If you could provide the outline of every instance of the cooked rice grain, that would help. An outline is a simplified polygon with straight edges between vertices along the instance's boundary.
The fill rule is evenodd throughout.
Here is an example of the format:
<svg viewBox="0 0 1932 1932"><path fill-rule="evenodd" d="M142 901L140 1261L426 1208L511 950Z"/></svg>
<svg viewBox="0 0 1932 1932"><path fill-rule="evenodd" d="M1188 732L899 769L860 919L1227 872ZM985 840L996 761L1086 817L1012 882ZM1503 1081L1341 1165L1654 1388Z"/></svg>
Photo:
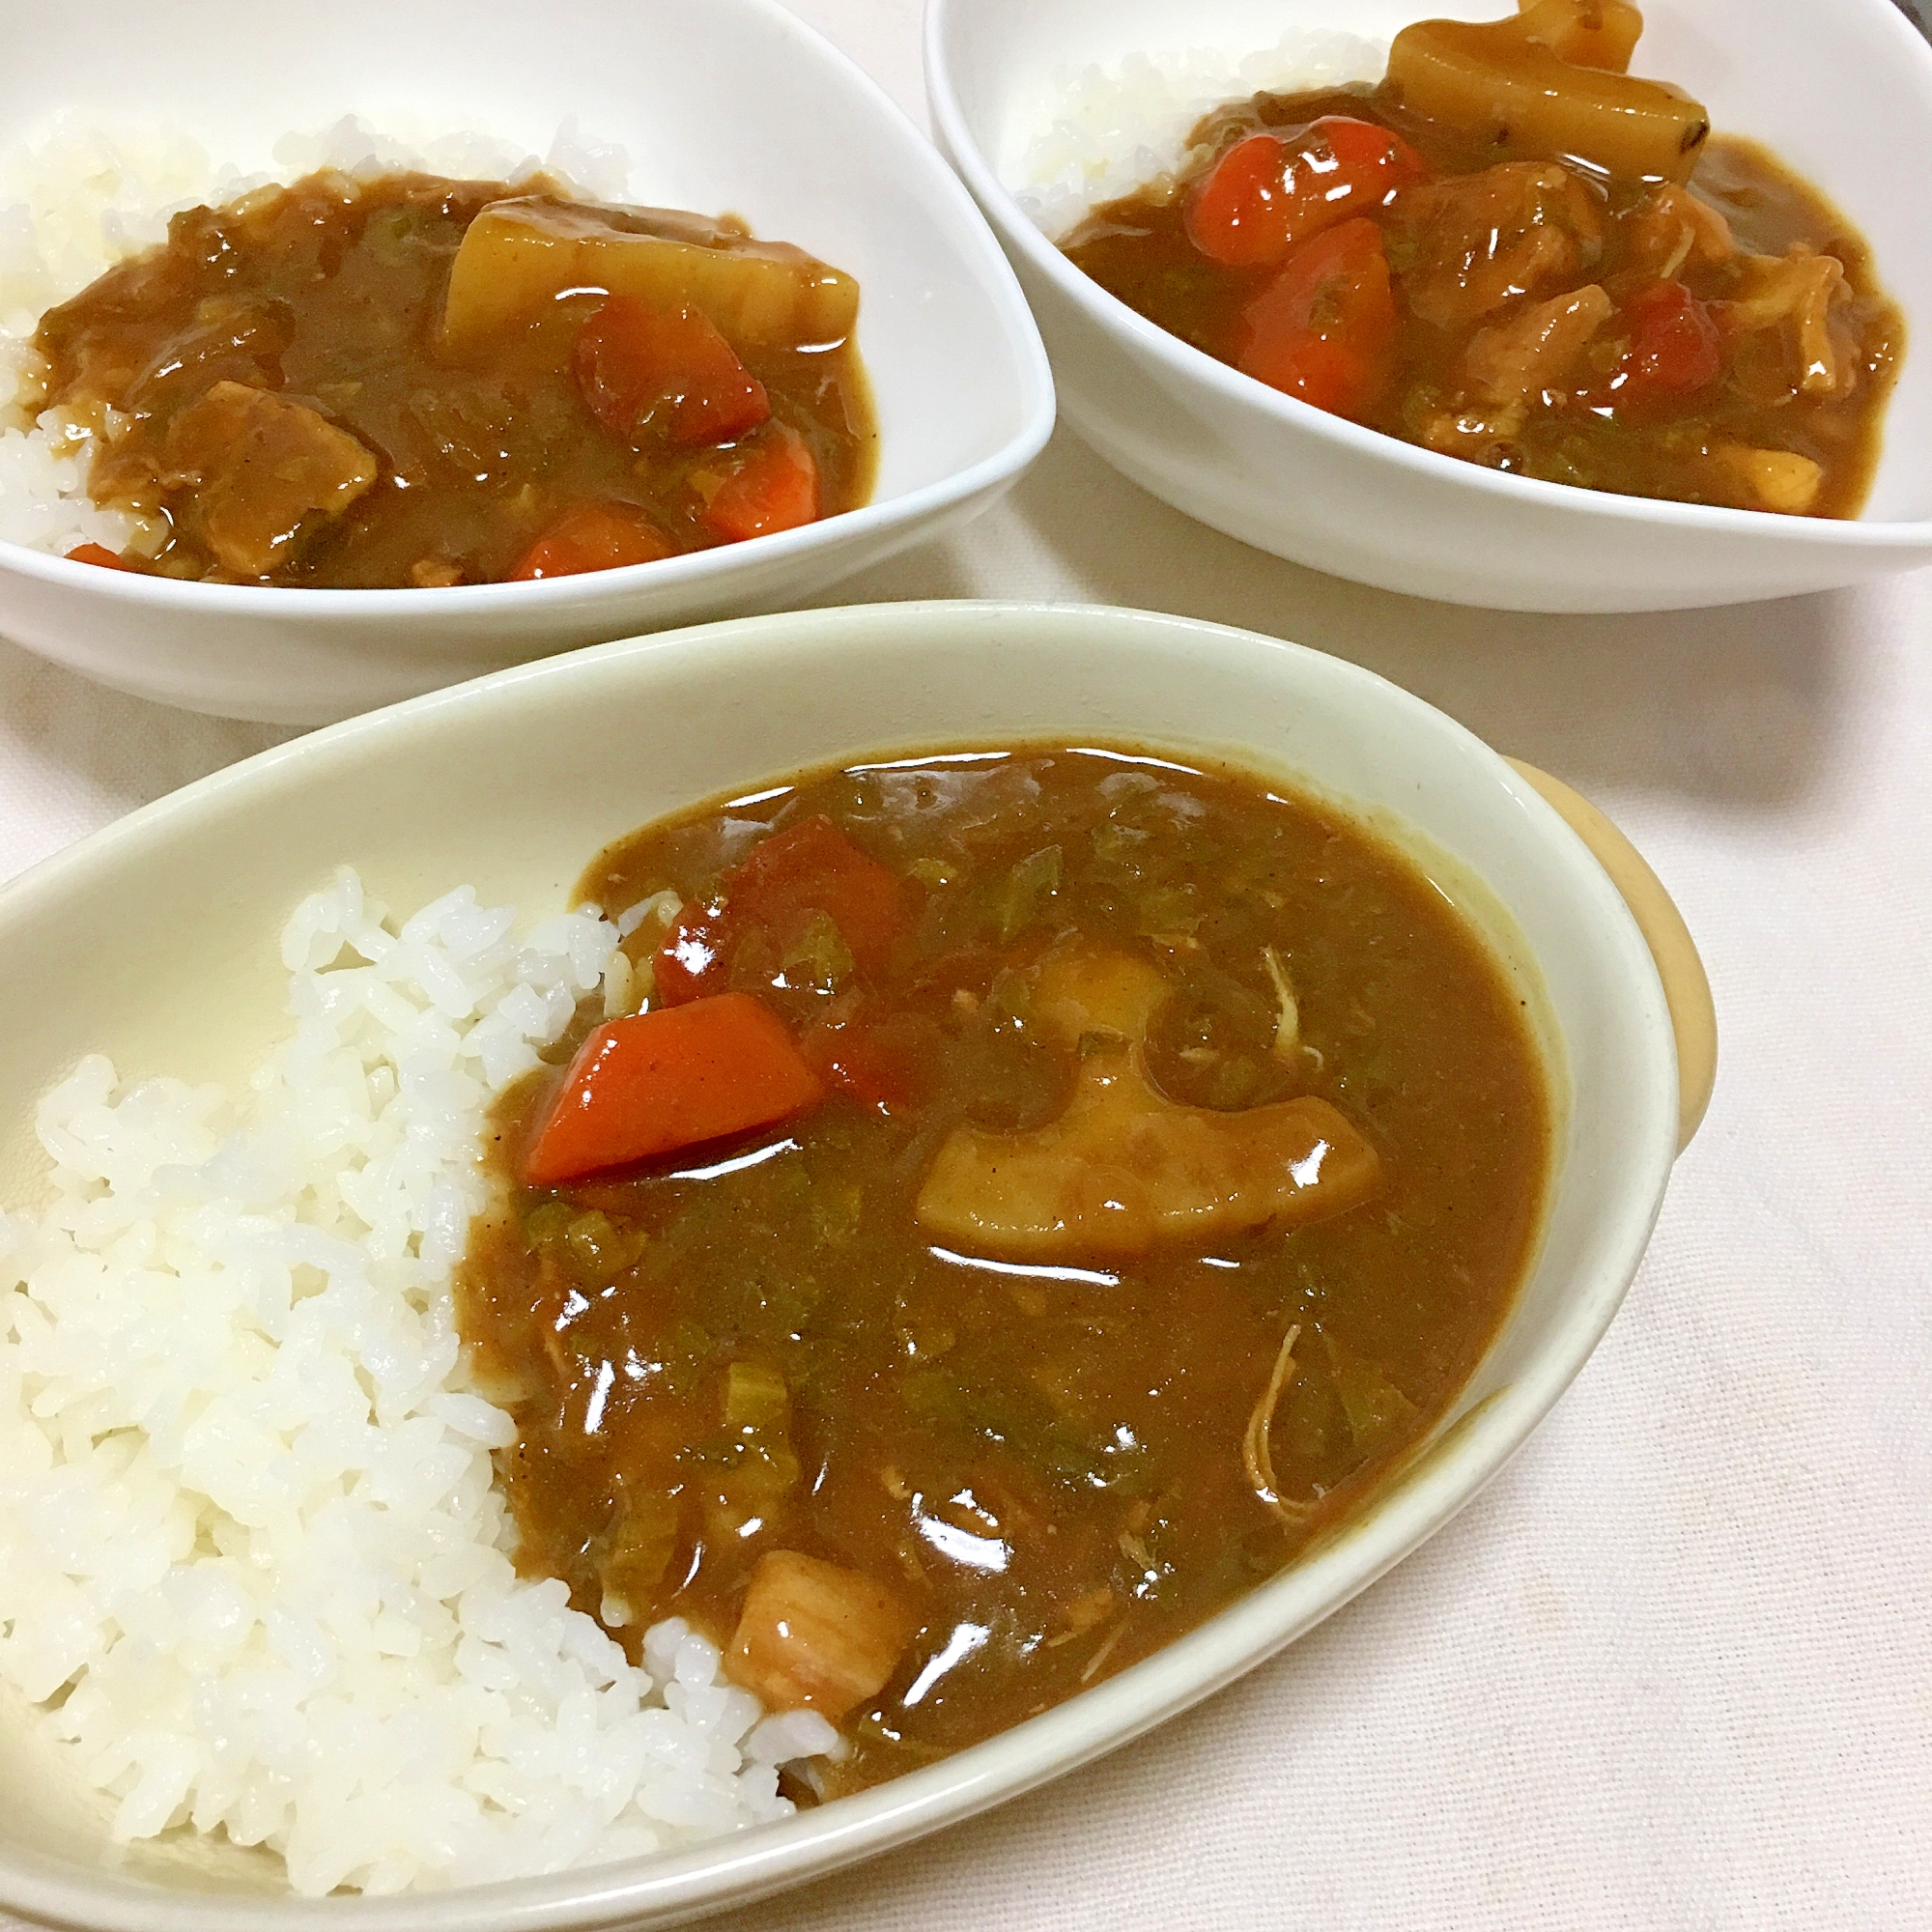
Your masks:
<svg viewBox="0 0 1932 1932"><path fill-rule="evenodd" d="M1291 31L1274 47L1241 56L1214 48L1129 56L1113 66L1056 71L1033 119L1042 129L1025 145L1004 175L1023 210L1050 240L1059 241L1095 206L1180 173L1190 157L1187 136L1202 118L1215 107L1266 91L1302 91L1379 78L1386 65L1386 45L1347 33Z"/></svg>
<svg viewBox="0 0 1932 1932"><path fill-rule="evenodd" d="M161 1078L124 1087L105 1059L88 1058L41 1102L38 1132L54 1164L51 1207L0 1222L0 1672L39 1703L84 1776L112 1799L117 1838L146 1838L184 1825L282 1852L293 1887L307 1893L476 1882L675 1846L785 1814L774 1766L833 1745L831 1728L810 1713L763 1719L757 1700L721 1680L717 1648L674 1622L650 1632L640 1671L554 1581L520 1581L489 1453L514 1439L509 1416L464 1388L449 1277L486 1189L477 1152L485 1107L599 986L618 934L590 912L552 917L519 939L513 914L457 890L395 927L348 870L297 909L282 937L294 1030L241 1098Z"/></svg>

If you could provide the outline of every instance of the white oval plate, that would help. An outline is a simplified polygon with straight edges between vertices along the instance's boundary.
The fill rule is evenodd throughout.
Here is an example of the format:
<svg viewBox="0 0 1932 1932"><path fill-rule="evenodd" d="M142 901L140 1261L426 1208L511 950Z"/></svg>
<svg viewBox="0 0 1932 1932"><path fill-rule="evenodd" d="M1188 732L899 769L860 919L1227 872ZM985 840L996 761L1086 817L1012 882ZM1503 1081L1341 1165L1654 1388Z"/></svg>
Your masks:
<svg viewBox="0 0 1932 1932"><path fill-rule="evenodd" d="M441 1894L302 1901L285 1893L275 1861L185 1838L124 1851L108 1843L103 1804L83 1792L17 1707L0 1719L0 1907L102 1932L438 1932L661 1924L795 1884L985 1808L1119 1745L1220 1687L1332 1612L1447 1520L1503 1463L1583 1364L1634 1275L1664 1190L1677 1134L1676 1065L1665 1000L1644 941L1608 878L1567 826L1505 762L1443 714L1351 664L1259 636L1132 611L943 603L795 613L606 646L489 678L317 733L215 775L92 838L0 892L0 982L36 989L0 1033L0 1199L28 1202L43 1170L27 1126L35 1097L82 1051L106 1051L122 1071L235 1080L281 1030L278 925L295 902L347 859L386 903L412 906L466 879L490 902L555 910L582 867L609 839L674 807L830 759L974 741L1130 742L1223 756L1312 788L1401 838L1490 934L1538 1015L1560 1101L1555 1179L1540 1257L1512 1315L1452 1412L1399 1479L1329 1542L1186 1637L1051 1712L929 1768L780 1824L683 1854Z"/></svg>

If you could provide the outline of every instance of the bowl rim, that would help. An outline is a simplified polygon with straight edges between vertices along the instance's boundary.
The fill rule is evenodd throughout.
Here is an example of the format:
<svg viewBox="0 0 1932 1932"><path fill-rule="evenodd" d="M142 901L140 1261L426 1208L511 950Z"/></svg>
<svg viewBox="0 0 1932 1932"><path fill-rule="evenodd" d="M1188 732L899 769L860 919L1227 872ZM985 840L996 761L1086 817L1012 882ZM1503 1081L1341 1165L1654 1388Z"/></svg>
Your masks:
<svg viewBox="0 0 1932 1932"><path fill-rule="evenodd" d="M1366 458L1386 460L1421 477L1532 506L1649 526L1759 538L1774 531L1780 539L1816 549L1918 550L1932 539L1932 511L1919 520L1831 519L1635 497L1520 476L1456 459L1348 420L1274 389L1159 327L1079 270L1031 219L992 167L973 131L954 88L947 46L952 19L973 11L973 0L925 0L923 33L925 81L936 140L1007 246L1104 331L1124 336L1144 355L1164 363L1177 379L1205 386L1228 406L1247 407L1286 428ZM1889 0L1843 0L1887 17L1903 50L1899 59L1918 65L1928 101L1932 101L1932 49Z"/></svg>
<svg viewBox="0 0 1932 1932"><path fill-rule="evenodd" d="M780 566L840 542L923 523L1023 473L1044 448L1057 419L1057 400L1050 361L1018 278L977 203L935 147L881 84L831 40L775 0L728 0L766 31L809 48L812 59L839 73L895 131L934 199L934 217L991 300L1015 363L1013 432L1000 447L962 469L896 496L868 502L797 528L641 563L554 579L451 585L357 588L209 582L107 569L0 537L0 568L70 589L87 583L120 603L185 612L210 605L233 615L400 617L433 609L439 619L568 609L634 589L701 587L749 560ZM863 358L864 298L862 288L859 348Z"/></svg>
<svg viewBox="0 0 1932 1932"><path fill-rule="evenodd" d="M797 670L882 634L914 643L1020 630L1034 643L1107 634L1172 652L1177 677L1203 652L1238 653L1256 666L1287 660L1295 677L1353 688L1402 733L1444 746L1476 787L1495 786L1525 821L1552 868L1606 924L1647 1052L1648 1131L1634 1135L1624 1181L1602 1217L1601 1246L1573 1269L1570 1292L1538 1349L1502 1386L1462 1413L1411 1466L1325 1544L1189 1634L1083 1694L948 1759L827 1807L702 1846L603 1865L435 1892L320 1898L175 1889L32 1852L0 1851L0 1905L41 1920L100 1932L292 1932L326 1922L366 1932L469 1932L482 1917L508 1932L567 1932L671 1921L752 1901L979 1813L1125 1743L1257 1665L1369 1585L1469 1502L1526 1438L1583 1366L1618 1309L1649 1239L1676 1151L1675 1057L1662 989L1632 916L1608 877L1564 820L1498 753L1443 711L1353 662L1232 626L1138 610L1020 601L942 600L776 613L635 638L522 665L326 727L205 777L44 861L0 891L0 931L171 838L245 808L252 790L340 781L372 753L406 750L414 731L462 731L465 711L513 715L535 681L579 685L574 703L592 704L603 682L697 661L722 681L748 653L768 668L781 649Z"/></svg>

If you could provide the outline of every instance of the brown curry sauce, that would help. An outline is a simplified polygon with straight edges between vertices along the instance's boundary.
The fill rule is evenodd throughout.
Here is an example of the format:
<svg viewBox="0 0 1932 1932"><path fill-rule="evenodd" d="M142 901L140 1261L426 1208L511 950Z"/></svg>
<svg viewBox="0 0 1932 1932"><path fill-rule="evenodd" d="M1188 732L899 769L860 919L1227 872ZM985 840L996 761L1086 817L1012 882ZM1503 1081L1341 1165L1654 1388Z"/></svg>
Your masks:
<svg viewBox="0 0 1932 1932"><path fill-rule="evenodd" d="M1701 137L1688 183L1613 172L1568 156L1517 158L1506 128L1460 125L1418 113L1391 71L1383 84L1256 97L1216 110L1193 131L1183 175L1096 208L1061 245L1077 268L1140 314L1215 358L1244 367L1244 317L1277 269L1223 265L1189 237L1188 207L1224 156L1264 129L1294 142L1328 116L1393 132L1426 170L1358 211L1378 229L1392 341L1372 351L1387 367L1372 381L1299 388L1253 366L1260 379L1395 438L1514 474L1628 495L1833 517L1857 516L1877 464L1884 409L1904 345L1903 318L1880 288L1868 246L1841 213L1755 142ZM1708 355L1703 372L1679 362L1660 386L1627 383L1634 359L1684 356ZM1556 319L1570 291L1599 306L1573 321ZM1643 307L1662 298L1677 305L1647 334Z"/></svg>
<svg viewBox="0 0 1932 1932"><path fill-rule="evenodd" d="M558 519L580 505L616 505L646 518L664 554L709 548L724 540L705 519L731 446L668 447L616 434L590 411L573 366L579 333L604 298L596 288L574 293L455 349L441 334L452 264L477 215L532 188L405 174L363 183L323 172L224 208L196 207L173 217L166 242L117 267L43 318L35 343L49 363L45 399L100 431L89 494L165 526L159 548L128 563L183 578L322 587L435 585L505 580ZM854 340L798 339L733 344L769 397L772 422L801 437L816 467L820 517L868 500L878 447L869 391ZM587 210L614 227L696 235L720 252L752 245L742 225L660 211ZM260 500L276 467L305 472L290 508ZM233 496L239 544L210 531L209 495ZM256 434L252 470L233 463L236 442ZM350 500L337 512L323 502L332 486Z"/></svg>
<svg viewBox="0 0 1932 1932"><path fill-rule="evenodd" d="M483 1388L511 1408L521 1439L499 1459L527 1573L558 1575L634 1648L646 1624L674 1614L728 1643L759 1558L782 1549L870 1578L895 1606L889 1679L840 1724L853 1751L819 1775L819 1796L872 1783L992 1734L1147 1655L1275 1572L1359 1505L1452 1402L1497 1327L1532 1254L1549 1164L1549 1104L1520 996L1459 912L1412 864L1332 810L1243 778L1125 753L1021 748L826 772L644 828L597 857L578 894L614 914L668 890L694 906L765 839L821 814L900 881L915 915L882 965L865 972L821 922L733 959L733 986L757 992L810 1047L828 1040L869 1079L781 1125L554 1190L522 1186L519 1163L560 1076L542 1068L498 1104L492 1145L504 1206L477 1222L459 1284L459 1320ZM1044 981L1070 953L1112 958L1169 986L1137 1065L1166 1097L1236 1121L1298 1094L1333 1104L1379 1159L1376 1198L1325 1219L1038 1264L938 1241L917 1216L937 1150L970 1133L1025 1133L1059 1116L1086 1057L1119 1042L1057 1037L1040 1009ZM1283 1012L1268 955L1293 986L1297 1044L1276 1052ZM1256 1412L1277 1503L1256 1494ZM645 961L665 930L647 918L625 950ZM586 1009L560 1056L602 1015Z"/></svg>

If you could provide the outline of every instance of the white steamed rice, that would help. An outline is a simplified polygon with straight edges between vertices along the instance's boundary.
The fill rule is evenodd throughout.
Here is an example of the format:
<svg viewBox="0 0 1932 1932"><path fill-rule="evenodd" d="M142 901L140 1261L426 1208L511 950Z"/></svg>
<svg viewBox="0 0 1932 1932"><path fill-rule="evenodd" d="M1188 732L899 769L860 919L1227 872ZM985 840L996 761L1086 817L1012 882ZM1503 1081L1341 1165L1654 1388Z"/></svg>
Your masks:
<svg viewBox="0 0 1932 1932"><path fill-rule="evenodd" d="M87 1058L40 1103L38 1132L55 1166L50 1208L0 1218L0 1673L37 1703L84 1777L107 1795L117 1838L146 1838L184 1826L278 1851L302 1893L470 1883L680 1845L785 1814L775 1766L835 1746L832 1728L811 1713L765 1718L756 1699L722 1680L718 1649L674 1621L649 1632L639 1671L557 1581L520 1581L489 1452L514 1439L510 1417L464 1387L449 1275L487 1190L477 1152L486 1104L560 1033L612 958L618 929L590 911L549 918L520 940L512 914L453 891L396 927L347 869L295 912L281 939L294 1031L240 1096L159 1078L124 1086L104 1058Z"/></svg>
<svg viewBox="0 0 1932 1932"><path fill-rule="evenodd" d="M590 141L568 122L543 158L503 141L421 128L378 130L353 116L315 135L289 135L274 145L272 172L250 175L214 163L199 143L178 129L94 128L64 116L43 138L0 152L0 539L57 554L91 541L114 550L157 550L163 534L115 511L96 508L84 491L92 430L62 412L43 409L45 364L31 346L41 316L124 259L165 239L169 215L199 204L224 205L256 187L328 167L359 180L410 168L451 177L520 182L540 171L560 178L588 198L625 200L629 191L630 163L622 149Z"/></svg>
<svg viewBox="0 0 1932 1932"><path fill-rule="evenodd" d="M1190 158L1187 135L1202 118L1217 106L1265 91L1300 91L1379 79L1386 66L1386 44L1343 32L1290 31L1273 48L1240 54L1215 49L1131 55L1112 67L1062 68L1052 75L1035 119L1041 128L1002 173L1022 208L1051 241L1063 239L1094 206L1179 175Z"/></svg>

